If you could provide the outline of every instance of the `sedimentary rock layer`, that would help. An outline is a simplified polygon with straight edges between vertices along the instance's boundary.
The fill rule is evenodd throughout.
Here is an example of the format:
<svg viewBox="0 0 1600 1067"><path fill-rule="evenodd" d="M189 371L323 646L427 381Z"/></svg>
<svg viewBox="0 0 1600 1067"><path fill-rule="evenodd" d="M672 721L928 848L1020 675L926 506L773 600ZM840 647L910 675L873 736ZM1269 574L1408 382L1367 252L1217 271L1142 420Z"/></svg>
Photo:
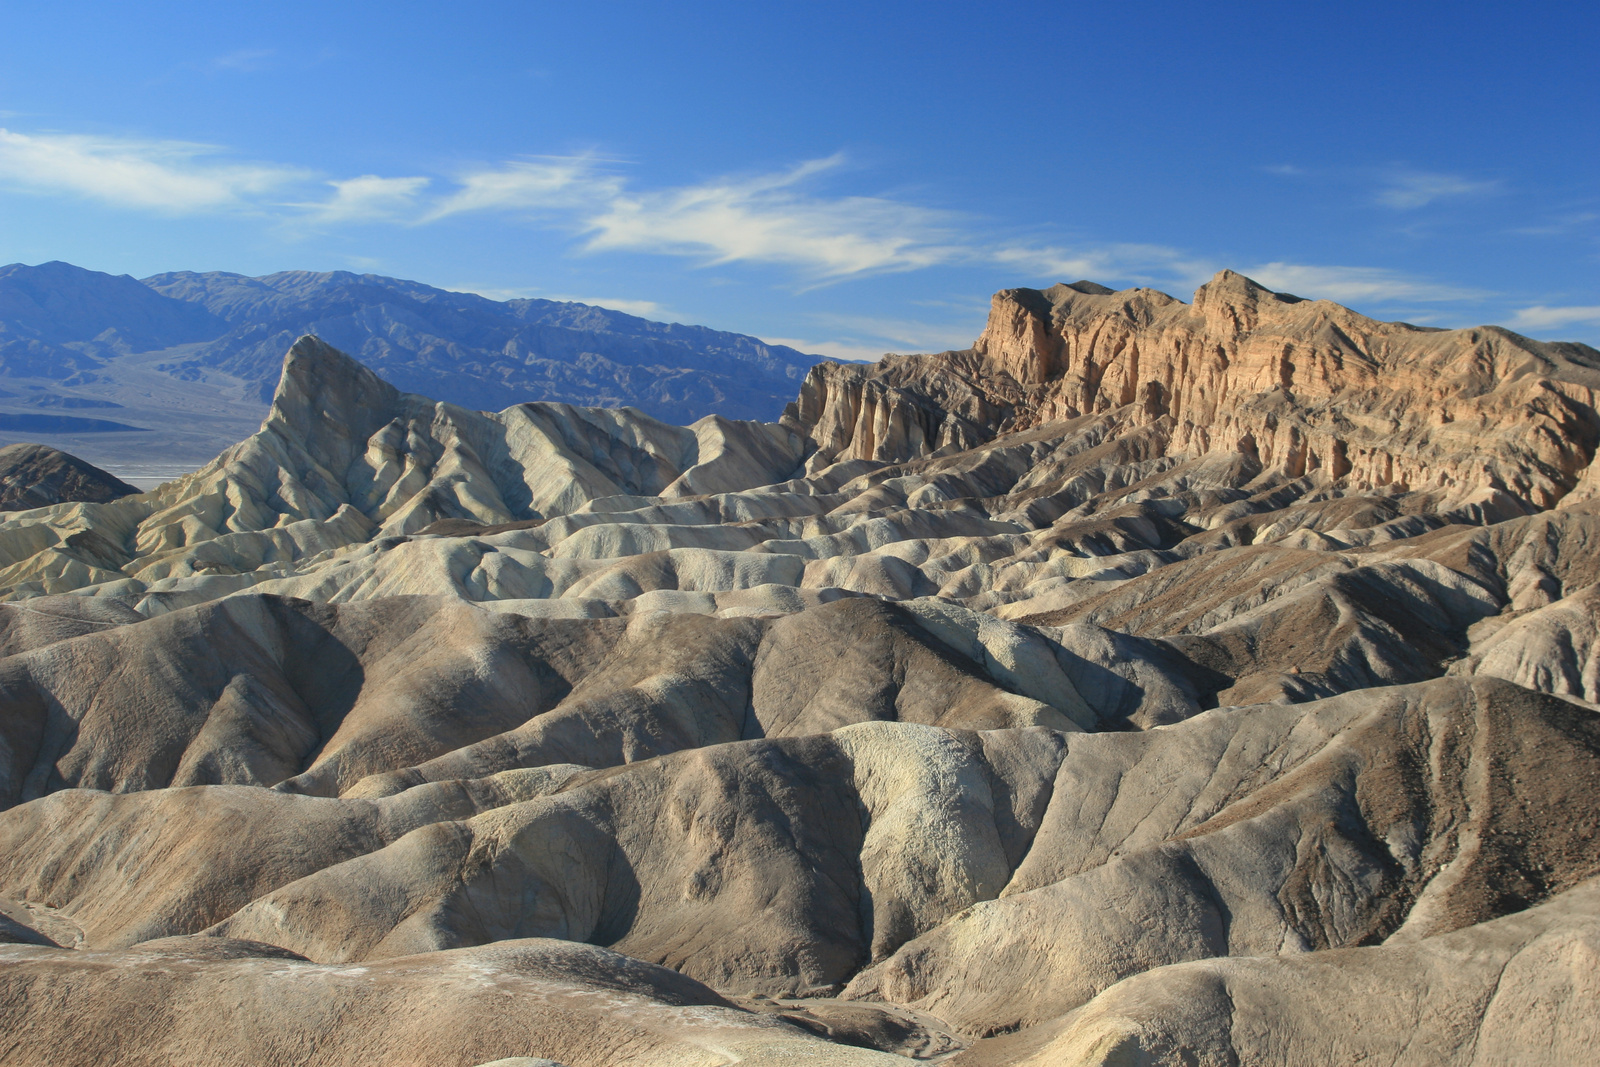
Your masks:
<svg viewBox="0 0 1600 1067"><path fill-rule="evenodd" d="M401 393L315 338L295 344L263 429L199 471L149 494L0 515L0 940L0 1021L16 1062L463 1064L529 1055L568 1064L685 1063L1207 1064L1584 1062L1600 1053L1591 980L1600 838L1600 714L1594 617L1600 572L1592 350L1536 344L1500 330L1426 331L1276 294L1225 273L1188 304L1143 289L1117 294L1089 284L1004 292L973 350L814 372L784 422L665 425L631 413L534 403L487 415Z"/></svg>
<svg viewBox="0 0 1600 1067"><path fill-rule="evenodd" d="M1600 430L1594 411L1600 382L1600 354L1585 346L1539 343L1496 327L1439 330L1375 321L1327 301L1309 301L1271 291L1226 270L1198 290L1191 305L1149 288L1115 292L1091 283L1003 291L994 297L987 326L971 350L934 357L899 357L874 368L824 365L814 368L790 417L813 431L823 458L901 461L940 448L962 448L999 430L1019 430L1089 416L1105 417L1107 437L1154 429L1162 452L1193 455L1238 453L1289 479L1318 471L1355 489L1439 490L1462 498L1497 490L1544 509L1573 489L1591 463Z"/></svg>

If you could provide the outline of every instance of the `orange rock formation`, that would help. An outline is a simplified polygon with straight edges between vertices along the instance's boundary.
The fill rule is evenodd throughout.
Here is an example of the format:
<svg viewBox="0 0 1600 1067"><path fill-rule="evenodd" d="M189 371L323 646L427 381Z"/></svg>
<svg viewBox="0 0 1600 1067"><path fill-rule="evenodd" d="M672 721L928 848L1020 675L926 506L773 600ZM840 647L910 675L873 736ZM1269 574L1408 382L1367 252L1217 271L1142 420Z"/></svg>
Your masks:
<svg viewBox="0 0 1600 1067"><path fill-rule="evenodd" d="M994 435L1067 420L1096 419L1105 440L1147 427L1168 455L1236 452L1261 465L1262 472L1297 477L1318 470L1350 490L1436 491L1458 502L1506 494L1537 510L1553 506L1582 481L1600 440L1600 353L1583 345L1540 343L1498 327L1441 330L1373 320L1334 303L1275 293L1238 274L1225 270L1199 289L1191 305L1149 288L1112 291L1089 282L996 293L987 325L970 350L929 356L891 356L876 366L823 364L813 369L787 419L802 426L819 448L810 468L850 459L901 461L943 450L965 449Z"/></svg>

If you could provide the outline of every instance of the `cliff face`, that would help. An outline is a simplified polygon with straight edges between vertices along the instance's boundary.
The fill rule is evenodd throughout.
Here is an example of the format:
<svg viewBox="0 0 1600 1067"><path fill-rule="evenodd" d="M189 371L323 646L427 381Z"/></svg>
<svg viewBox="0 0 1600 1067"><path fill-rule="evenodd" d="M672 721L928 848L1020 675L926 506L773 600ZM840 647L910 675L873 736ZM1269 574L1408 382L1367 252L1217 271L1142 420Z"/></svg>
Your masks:
<svg viewBox="0 0 1600 1067"><path fill-rule="evenodd" d="M1584 346L1539 343L1496 327L1444 331L1371 320L1337 304L1276 293L1227 270L1199 289L1191 305L1149 288L1115 292L1087 281L1043 290L1013 289L995 294L987 326L970 351L888 359L877 368L815 367L790 417L804 424L819 450L813 463L853 458L901 461L974 439L1092 416L1105 437L1154 432L1167 456L1239 453L1268 475L1295 478L1317 473L1350 490L1425 490L1459 501L1498 491L1539 509L1552 507L1581 481L1600 441L1600 354Z"/></svg>
<svg viewBox="0 0 1600 1067"><path fill-rule="evenodd" d="M969 449L993 437L996 427L1009 425L1027 393L1012 380L996 378L986 360L969 351L929 356L889 356L876 365L822 363L813 368L804 381L797 401L786 411L782 422L809 437L817 449L807 462L807 471L816 471L832 463L859 460L897 463L938 452Z"/></svg>

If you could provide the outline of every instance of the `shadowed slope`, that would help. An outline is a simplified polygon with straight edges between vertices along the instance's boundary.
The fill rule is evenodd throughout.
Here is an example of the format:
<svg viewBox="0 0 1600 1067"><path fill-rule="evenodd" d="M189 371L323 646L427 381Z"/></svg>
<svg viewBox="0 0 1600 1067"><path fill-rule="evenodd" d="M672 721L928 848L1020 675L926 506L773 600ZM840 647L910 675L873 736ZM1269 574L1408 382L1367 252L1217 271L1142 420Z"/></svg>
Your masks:
<svg viewBox="0 0 1600 1067"><path fill-rule="evenodd" d="M1273 293L1224 273L1186 305L1158 294L1080 285L1005 293L975 350L815 373L782 426L709 419L684 429L626 413L536 404L484 415L404 394L314 338L295 343L262 432L157 494L8 514L0 523L0 787L0 938L17 941L0 1010L25 1062L45 1062L58 1025L29 1006L47 1002L89 1021L85 1049L104 1051L112 1012L137 1011L140 1045L195 1059L198 1018L279 1027L264 1062L300 1063L312 1027L324 1063L541 1053L579 1062L856 1062L818 1035L968 1062L1320 1063L1319 1029L1345 1026L1325 1047L1400 1063L1475 1065L1478 1045L1513 1063L1588 1048L1598 1018L1585 984L1537 961L1589 962L1584 886L1600 872L1600 721L1593 710L1600 524L1595 507L1593 353L1492 331L1424 331ZM502 1022L483 989L522 1005L535 1035L508 1045L453 1032L458 1019ZM313 983L348 1022L274 1015Z"/></svg>
<svg viewBox="0 0 1600 1067"><path fill-rule="evenodd" d="M137 493L136 488L75 457L43 445L17 444L0 448L0 510L28 510L64 502L83 501L102 502Z"/></svg>

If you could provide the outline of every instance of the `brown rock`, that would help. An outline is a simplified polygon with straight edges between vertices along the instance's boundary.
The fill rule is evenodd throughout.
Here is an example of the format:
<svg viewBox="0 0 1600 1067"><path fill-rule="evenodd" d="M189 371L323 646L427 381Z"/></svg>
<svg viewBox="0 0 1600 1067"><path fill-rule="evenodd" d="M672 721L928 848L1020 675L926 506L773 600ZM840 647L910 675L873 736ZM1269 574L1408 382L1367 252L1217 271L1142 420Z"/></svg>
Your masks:
<svg viewBox="0 0 1600 1067"><path fill-rule="evenodd" d="M78 458L45 445L31 444L15 444L0 447L0 511L18 511L77 501L105 502L141 492L136 488Z"/></svg>

